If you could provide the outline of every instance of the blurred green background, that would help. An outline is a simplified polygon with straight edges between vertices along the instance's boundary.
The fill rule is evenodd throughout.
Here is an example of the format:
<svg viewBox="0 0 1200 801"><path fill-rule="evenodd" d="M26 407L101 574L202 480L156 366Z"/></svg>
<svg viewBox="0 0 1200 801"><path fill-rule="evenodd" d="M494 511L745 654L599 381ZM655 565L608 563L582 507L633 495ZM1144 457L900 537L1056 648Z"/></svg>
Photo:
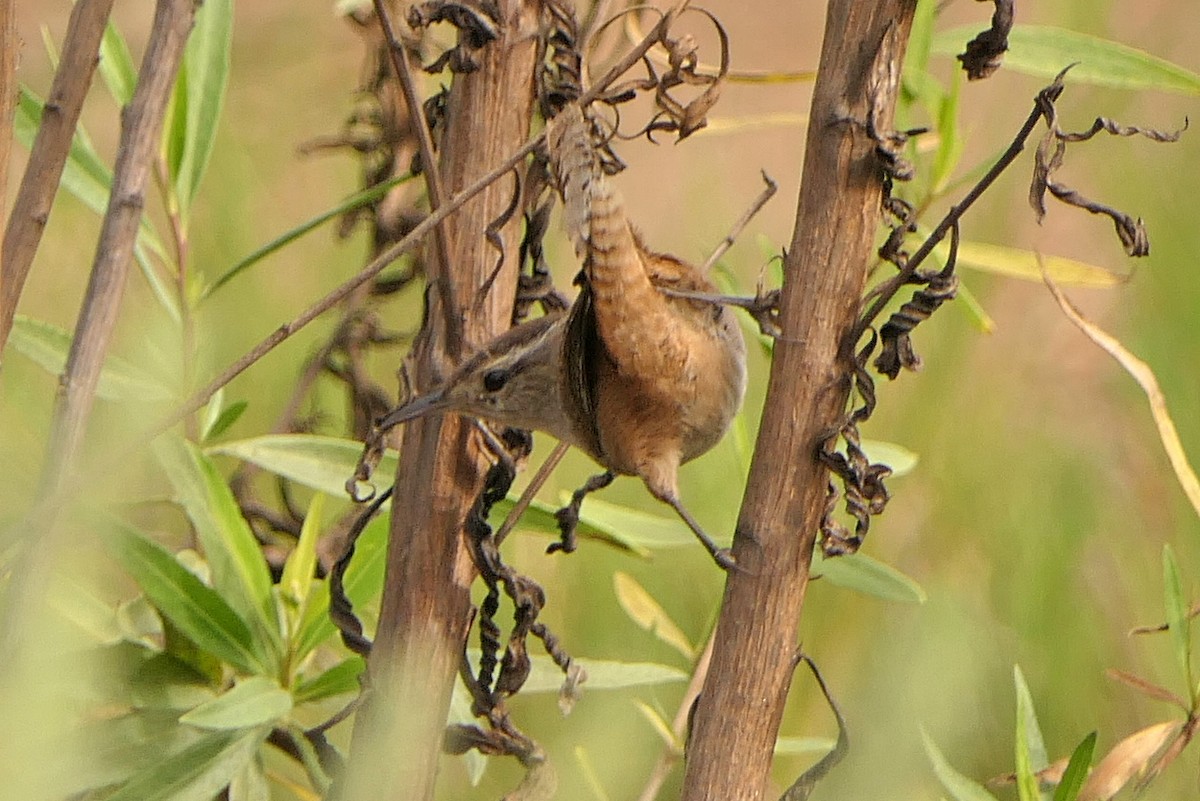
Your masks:
<svg viewBox="0 0 1200 801"><path fill-rule="evenodd" d="M1200 525L1175 482L1139 389L1118 367L1065 320L1042 285L966 272L963 280L996 323L986 334L960 304L951 304L915 334L926 368L881 388L881 407L863 435L900 444L921 456L916 471L891 483L894 499L872 528L864 551L917 579L929 597L924 605L886 604L818 581L809 592L799 639L824 672L849 723L853 749L817 791L818 798L934 798L944 795L921 748L920 724L959 770L979 780L1012 770L1014 662L1025 670L1052 758L1066 755L1088 731L1099 730L1101 753L1125 735L1174 713L1105 677L1106 668L1120 668L1185 693L1168 638L1130 638L1130 627L1163 621L1161 551L1170 542L1180 558L1187 598L1200 586ZM360 37L327 3L238 3L228 94L213 159L196 204L190 240L193 268L211 280L274 236L325 210L357 188L360 165L350 152L297 155L302 142L336 132L351 109L363 53ZM1072 147L1062 180L1147 221L1153 255L1133 265L1124 257L1107 221L1056 205L1039 228L1027 205L1028 153L965 220L963 237L1069 256L1131 275L1112 290L1067 289L1088 316L1116 335L1155 369L1186 449L1200 455L1200 203L1200 138L1187 133L1177 145L1110 138ZM712 117L754 124L703 132L681 145L631 142L620 149L630 168L617 180L650 245L700 261L758 192L761 168L780 182L780 194L751 224L725 261L747 288L791 237L804 131L801 120L757 120L764 114L804 115L809 84L729 84ZM546 557L543 537L521 534L506 547L510 559L548 588L545 618L575 656L687 665L677 652L631 622L615 600L613 574L623 570L644 586L694 643L702 644L721 596L723 578L700 548L669 550L645 561L587 541L573 558ZM647 690L586 693L570 717L561 718L551 695L513 701L517 722L546 747L560 774L560 798L610 798L636 798L663 744L634 705L637 699L673 717L683 685ZM199 313L200 375L213 374L361 266L368 246L365 229L343 242L327 226L263 262L215 294ZM1119 41L1200 71L1200 19L1182 2L1046 2L1018 4L1018 22L1059 25ZM0 528L10 529L28 508L41 464L56 380L10 349L0 376ZM707 4L729 29L734 69L779 71L815 68L823 19L821 4L723 2ZM72 329L91 261L99 220L65 194L55 207L19 312ZM962 164L970 167L1005 146L1045 80L1003 70L987 81L962 87L961 127L967 142ZM226 397L251 403L227 438L255 437L274 425L304 360L329 332L332 321L318 321L232 383ZM160 408L98 405L86 451L96 470L92 498L125 503L163 494L164 485L149 461L109 466L103 458ZM1172 130L1200 109L1195 97L1091 88L1069 82L1059 107L1067 128L1084 128L1097 115ZM735 447L728 441L684 470L683 499L711 532L731 531L742 489ZM114 352L169 377L179 342L144 283L132 276ZM8 684L25 687L30 738L1 759L36 761L60 745L48 710L83 712L53 699L74 699L73 674L44 666ZM56 2L21 7L21 79L45 95L51 75L39 27L60 41L70 6ZM812 680L798 675L781 735L834 736L835 727ZM495 798L518 780L517 766L496 761L473 790L458 759L445 758L443 798ZM134 592L89 540L83 523L72 551L115 601ZM109 97L96 91L83 118L101 153L112 159L118 119ZM1196 796L1196 757L1189 752L1148 791L1148 799ZM139 57L149 23L150 3L119 3L114 16ZM411 333L419 323L420 292L415 286L381 310L387 325ZM573 455L541 494L552 502L595 469L586 459ZM343 434L344 403L331 383L320 390L321 433ZM664 514L636 480L621 479L602 498ZM938 27L984 23L990 5L950 2ZM767 362L755 357L746 409L752 432L761 406ZM552 261L564 287L577 266L556 233ZM774 776L782 790L811 757L779 757ZM372 365L381 384L394 388L398 351ZM949 85L953 60L935 56L930 68Z"/></svg>

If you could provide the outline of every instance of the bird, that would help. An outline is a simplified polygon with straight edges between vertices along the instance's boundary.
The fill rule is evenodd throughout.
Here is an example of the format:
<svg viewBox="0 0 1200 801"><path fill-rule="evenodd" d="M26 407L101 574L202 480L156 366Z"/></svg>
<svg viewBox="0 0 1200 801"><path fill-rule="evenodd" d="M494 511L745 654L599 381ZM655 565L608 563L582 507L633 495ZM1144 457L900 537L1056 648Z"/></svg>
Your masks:
<svg viewBox="0 0 1200 801"><path fill-rule="evenodd" d="M581 289L569 310L549 313L516 326L487 343L459 365L441 385L400 405L377 422L377 432L425 415L455 413L518 428L544 432L583 451L607 470L581 493L608 485L616 474L640 477L652 496L672 507L722 568L736 567L732 553L714 542L680 501L678 467L712 449L727 431L742 403L746 385L746 352L741 330L729 306L685 296L692 294L716 295L719 291L698 268L674 256L649 249L628 219L621 195L601 167L592 143L591 122L579 104L569 104L547 123L546 140L552 174L563 201L563 222L582 260ZM574 549L565 529L563 544L551 548Z"/></svg>

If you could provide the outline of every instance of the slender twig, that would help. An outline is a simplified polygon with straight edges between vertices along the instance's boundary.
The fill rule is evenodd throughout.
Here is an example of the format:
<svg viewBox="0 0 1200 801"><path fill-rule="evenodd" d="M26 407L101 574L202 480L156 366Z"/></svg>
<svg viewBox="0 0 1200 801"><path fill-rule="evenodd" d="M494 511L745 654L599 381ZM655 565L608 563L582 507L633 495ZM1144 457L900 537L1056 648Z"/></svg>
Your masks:
<svg viewBox="0 0 1200 801"><path fill-rule="evenodd" d="M764 170L761 174L766 186L743 215L735 223L730 230L706 260L701 268L701 273L707 273L726 252L730 249L746 226L774 195L778 189L778 185Z"/></svg>
<svg viewBox="0 0 1200 801"><path fill-rule="evenodd" d="M691 678L672 722L671 730L676 742L685 742L688 720L692 707L700 693L706 680L714 646L713 637L711 633L705 647L697 661ZM655 801L663 784L683 755L671 745L663 750L651 771L650 776L636 801Z"/></svg>
<svg viewBox="0 0 1200 801"><path fill-rule="evenodd" d="M901 288L911 278L918 268L970 208L1017 157L1023 150L1026 142L1042 116L1042 110L1036 102L1034 108L1009 146L987 172L958 203L953 206L929 236L896 274L873 290L874 301L856 326L847 342L850 347L860 339L862 334Z"/></svg>
<svg viewBox="0 0 1200 801"><path fill-rule="evenodd" d="M501 543L515 527L520 518L529 506L536 494L541 488L570 448L569 443L559 442L531 479L529 483L501 525L497 530L494 536L497 546Z"/></svg>
<svg viewBox="0 0 1200 801"><path fill-rule="evenodd" d="M422 174L425 180L431 212L436 212L444 203L445 193L428 123L424 113L424 106L418 95L407 48L396 36L385 0L374 0L375 11L386 40L392 65L401 86L409 114L410 126L418 144ZM446 311L441 318L445 323L446 345L450 354L458 356L462 342L461 319L448 277L450 273L448 232L445 223L440 223L434 227L439 273L435 280L439 299Z"/></svg>
<svg viewBox="0 0 1200 801"><path fill-rule="evenodd" d="M165 112L195 12L194 0L159 0L149 41L132 101L123 116L122 132L107 211L103 221L88 286L60 387L45 468L43 487L53 493L61 478L70 472L93 403L100 370L116 321L142 214L145 190L160 139Z"/></svg>
<svg viewBox="0 0 1200 801"><path fill-rule="evenodd" d="M48 218L68 154L78 118L96 66L100 41L114 0L76 3L72 8L59 65L43 110L41 123L6 228L0 260L0 352L8 338L19 299ZM0 104L7 120L11 120L10 104L14 98L14 87L0 80L0 89L6 97ZM0 50L5 61L15 58L15 49L5 43ZM7 145L0 155L7 164ZM11 3L4 3L7 13L11 14ZM6 190L6 184L0 181L0 193Z"/></svg>

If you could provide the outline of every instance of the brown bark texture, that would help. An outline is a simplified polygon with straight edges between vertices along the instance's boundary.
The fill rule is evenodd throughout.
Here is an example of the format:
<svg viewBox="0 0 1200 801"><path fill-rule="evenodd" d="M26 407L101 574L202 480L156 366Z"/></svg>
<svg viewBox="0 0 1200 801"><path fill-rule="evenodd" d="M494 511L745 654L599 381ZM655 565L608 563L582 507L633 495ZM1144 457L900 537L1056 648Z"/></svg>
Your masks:
<svg viewBox="0 0 1200 801"><path fill-rule="evenodd" d="M72 9L59 64L43 112L42 119L0 247L0 352L4 347L12 326L18 301L50 213L78 120L98 59L99 46L114 0L79 0ZM0 43L0 58L6 62L0 69L0 91L5 99L0 105L5 132L0 145L0 189L4 189L12 108L7 103L16 101L18 84L8 62L16 57L16 49L7 42ZM4 2L6 21L0 20L4 27L11 26L12 3ZM4 206L0 200L0 218Z"/></svg>
<svg viewBox="0 0 1200 801"><path fill-rule="evenodd" d="M404 427L393 499L386 580L378 628L370 660L371 692L355 726L351 760L341 793L348 799L432 799L449 702L472 617L470 587L477 574L463 542L462 524L490 463L470 422L449 416L413 421ZM442 190L453 195L494 168L527 142L533 106L538 4L527 0L506 0L500 3L500 37L479 52L480 68L473 73L456 75L450 91L440 155ZM447 352L447 314L457 314L466 353L510 327L518 268L518 218L499 230L505 245L503 262L485 298L476 295L495 267L498 253L484 238L488 227L511 203L512 181L494 182L446 220L447 259L427 259L432 272L440 262L451 266L449 275L430 274L426 321L409 361L409 377L417 389L429 389L455 354Z"/></svg>
<svg viewBox="0 0 1200 801"><path fill-rule="evenodd" d="M797 632L815 539L826 501L827 471L815 459L822 435L836 427L847 406L850 362L843 341L855 322L880 220L881 174L866 127L872 83L881 75L898 76L916 0L831 0L810 116L796 224L786 263L781 306L782 335L776 341L763 420L735 537L734 552L740 569L730 574L717 627L711 667L693 719L682 794L683 801L759 801L767 791L772 754L795 663ZM892 78L879 97L876 122L883 129L890 125L899 80Z"/></svg>

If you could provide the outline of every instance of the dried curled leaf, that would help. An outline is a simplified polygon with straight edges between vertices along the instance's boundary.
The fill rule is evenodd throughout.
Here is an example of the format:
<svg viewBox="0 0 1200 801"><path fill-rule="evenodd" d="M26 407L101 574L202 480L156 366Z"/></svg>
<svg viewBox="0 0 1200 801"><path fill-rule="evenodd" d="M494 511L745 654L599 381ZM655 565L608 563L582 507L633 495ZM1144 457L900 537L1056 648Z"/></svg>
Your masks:
<svg viewBox="0 0 1200 801"><path fill-rule="evenodd" d="M1008 37L1014 22L1014 7L1013 0L990 0L995 3L995 8L989 29L983 31L968 43L964 52L957 57L971 81L986 78L999 69L1001 56L1008 50ZM979 0L985 3L989 0Z"/></svg>

